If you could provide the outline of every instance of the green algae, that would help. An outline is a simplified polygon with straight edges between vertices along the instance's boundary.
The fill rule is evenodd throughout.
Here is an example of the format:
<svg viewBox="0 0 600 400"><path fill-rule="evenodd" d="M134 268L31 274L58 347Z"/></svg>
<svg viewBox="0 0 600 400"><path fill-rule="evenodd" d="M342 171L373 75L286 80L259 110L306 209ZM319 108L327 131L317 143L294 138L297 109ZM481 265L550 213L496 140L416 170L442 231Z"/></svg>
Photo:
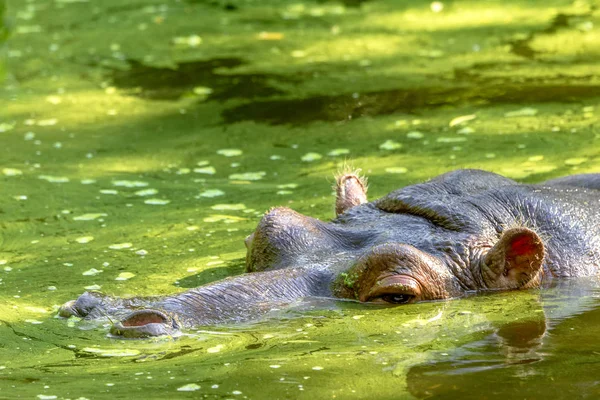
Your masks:
<svg viewBox="0 0 600 400"><path fill-rule="evenodd" d="M276 0L216 2L186 1L163 3L153 1L9 0L0 32L0 43L12 32L7 45L0 49L1 108L0 295L0 397L49 398L187 397L236 398L464 398L555 397L557 393L597 397L597 352L598 308L575 309L568 320L554 313L570 303L552 300L547 308L537 292L512 293L396 308L370 307L347 302L300 303L287 310L276 310L264 321L243 326L199 327L176 339L122 340L107 337L110 323L54 319L57 306L92 287L114 295L168 294L243 272L244 239L258 223L262 211L279 204L325 220L334 215L330 184L348 160L370 177L370 198L456 168L485 168L528 183L572 173L597 172L600 165L598 119L600 78L597 73L600 18L594 2L456 1L434 6L429 2L358 1L293 3ZM598 297L598 289L583 292L584 298ZM351 276L342 278L350 290L355 283ZM552 327L552 335L543 335L542 324Z"/></svg>

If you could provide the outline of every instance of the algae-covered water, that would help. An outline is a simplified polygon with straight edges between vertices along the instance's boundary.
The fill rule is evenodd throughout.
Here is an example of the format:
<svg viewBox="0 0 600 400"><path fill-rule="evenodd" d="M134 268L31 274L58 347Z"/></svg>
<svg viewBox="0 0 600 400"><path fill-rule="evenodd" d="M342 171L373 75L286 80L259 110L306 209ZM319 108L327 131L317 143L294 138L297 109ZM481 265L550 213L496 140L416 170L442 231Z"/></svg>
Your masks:
<svg viewBox="0 0 600 400"><path fill-rule="evenodd" d="M3 81L0 106L0 398L78 399L129 398L417 399L600 398L600 280L571 280L544 291L515 292L391 308L313 298L270 313L265 319L248 325L199 327L176 339L122 340L107 337L110 321L90 322L55 318L57 306L89 289L120 296L174 293L244 271L244 241L267 208L281 204L323 220L333 217L332 175L349 162L370 177L370 199L455 168L484 168L528 183L568 174L600 171L600 4L596 1L447 1L441 2L362 0L329 1L237 0L10 0L0 6L4 19L0 32L0 76Z"/></svg>

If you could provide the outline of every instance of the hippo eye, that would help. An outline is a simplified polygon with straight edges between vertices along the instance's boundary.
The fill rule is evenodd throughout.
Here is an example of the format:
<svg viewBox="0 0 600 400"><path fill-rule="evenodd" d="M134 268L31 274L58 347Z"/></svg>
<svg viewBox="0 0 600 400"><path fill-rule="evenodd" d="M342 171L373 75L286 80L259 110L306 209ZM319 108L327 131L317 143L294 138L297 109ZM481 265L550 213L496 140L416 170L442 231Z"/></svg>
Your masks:
<svg viewBox="0 0 600 400"><path fill-rule="evenodd" d="M413 303L421 299L421 288L419 283L412 277L405 275L392 275L383 277L377 281L372 287L360 295L360 300L376 303L401 304Z"/></svg>
<svg viewBox="0 0 600 400"><path fill-rule="evenodd" d="M411 302L415 297L414 295L406 294L387 294L380 297L378 298L387 303L394 304L406 304Z"/></svg>

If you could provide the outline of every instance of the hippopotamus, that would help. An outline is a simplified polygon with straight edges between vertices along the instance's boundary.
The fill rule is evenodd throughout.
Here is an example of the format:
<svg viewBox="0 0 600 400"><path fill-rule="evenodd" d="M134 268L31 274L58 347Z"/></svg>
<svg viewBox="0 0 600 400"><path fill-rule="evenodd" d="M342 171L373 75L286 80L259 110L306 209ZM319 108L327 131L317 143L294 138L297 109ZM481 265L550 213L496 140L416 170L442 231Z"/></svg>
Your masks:
<svg viewBox="0 0 600 400"><path fill-rule="evenodd" d="M264 214L255 231L246 238L246 273L165 297L128 298L113 297L89 291L62 306L58 315L65 317L74 316L90 319L108 315L116 320L111 329L111 334L129 337L173 335L183 329L195 326L234 323L256 319L271 310L304 298L323 297L393 305L454 298L478 292L541 288L556 279L597 275L600 269L600 174L587 174L563 177L538 184L522 184L490 172L466 169L449 172L423 183L406 186L374 201L367 201L367 180L355 172L341 173L336 179L335 219L325 222L303 215L285 207L272 208Z"/></svg>

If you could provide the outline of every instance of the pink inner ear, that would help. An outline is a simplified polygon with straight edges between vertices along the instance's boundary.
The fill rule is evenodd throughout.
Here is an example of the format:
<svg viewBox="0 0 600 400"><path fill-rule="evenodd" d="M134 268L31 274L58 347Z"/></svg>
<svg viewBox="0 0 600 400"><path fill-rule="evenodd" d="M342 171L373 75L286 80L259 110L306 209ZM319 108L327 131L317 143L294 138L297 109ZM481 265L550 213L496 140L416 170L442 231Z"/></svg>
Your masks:
<svg viewBox="0 0 600 400"><path fill-rule="evenodd" d="M530 235L525 234L516 237L511 241L510 246L510 256L518 256L531 255L536 253L539 251L539 247L537 243L535 243L534 238Z"/></svg>

